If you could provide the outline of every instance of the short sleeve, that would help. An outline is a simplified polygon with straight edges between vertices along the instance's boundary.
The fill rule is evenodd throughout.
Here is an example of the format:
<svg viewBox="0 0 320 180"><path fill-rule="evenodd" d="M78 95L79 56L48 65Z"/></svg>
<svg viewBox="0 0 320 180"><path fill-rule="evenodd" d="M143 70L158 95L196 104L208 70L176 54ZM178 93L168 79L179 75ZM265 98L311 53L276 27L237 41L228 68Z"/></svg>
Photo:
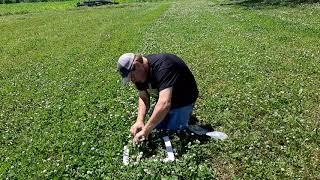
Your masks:
<svg viewBox="0 0 320 180"><path fill-rule="evenodd" d="M159 83L159 91L160 91L167 88L172 87L174 86L177 81L178 77L179 77L179 73L171 68L166 68L168 69L162 69L157 78L157 80Z"/></svg>

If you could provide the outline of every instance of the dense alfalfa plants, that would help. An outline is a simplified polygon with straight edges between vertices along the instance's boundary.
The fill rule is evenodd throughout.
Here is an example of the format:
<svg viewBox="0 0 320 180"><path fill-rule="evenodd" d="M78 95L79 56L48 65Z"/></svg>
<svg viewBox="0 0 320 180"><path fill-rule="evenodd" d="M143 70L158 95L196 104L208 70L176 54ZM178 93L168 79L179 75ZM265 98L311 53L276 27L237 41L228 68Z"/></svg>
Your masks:
<svg viewBox="0 0 320 180"><path fill-rule="evenodd" d="M163 178L161 177L180 178L188 178L201 177L206 179L215 178L215 173L209 166L211 159L209 155L211 153L205 149L210 141L208 137L197 135L187 130L170 131L158 130L154 130L146 140L139 144L134 143L131 136L127 136L128 142L126 145L129 149L129 164L121 166L125 171L122 175L125 177L130 177L136 179L150 177ZM165 161L167 154L162 137L169 136L171 141L176 159L172 162ZM137 177L129 171L134 168L138 173Z"/></svg>

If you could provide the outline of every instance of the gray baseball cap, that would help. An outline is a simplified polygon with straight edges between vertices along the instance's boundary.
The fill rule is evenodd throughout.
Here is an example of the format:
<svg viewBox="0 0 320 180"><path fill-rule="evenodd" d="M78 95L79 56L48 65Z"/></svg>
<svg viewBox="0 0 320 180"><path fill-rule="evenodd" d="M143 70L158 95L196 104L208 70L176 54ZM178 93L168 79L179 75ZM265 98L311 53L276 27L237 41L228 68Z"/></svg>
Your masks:
<svg viewBox="0 0 320 180"><path fill-rule="evenodd" d="M134 53L126 53L122 55L121 55L118 61L118 70L120 74L123 79L123 83L127 84L130 80L130 75L132 68L135 55Z"/></svg>

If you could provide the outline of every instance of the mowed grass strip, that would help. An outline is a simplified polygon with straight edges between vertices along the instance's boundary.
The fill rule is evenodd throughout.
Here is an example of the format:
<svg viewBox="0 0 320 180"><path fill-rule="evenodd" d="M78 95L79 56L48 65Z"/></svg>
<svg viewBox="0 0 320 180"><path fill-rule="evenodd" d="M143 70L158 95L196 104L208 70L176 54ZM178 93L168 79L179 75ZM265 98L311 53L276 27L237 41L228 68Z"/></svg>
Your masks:
<svg viewBox="0 0 320 180"><path fill-rule="evenodd" d="M1 107L1 132L4 132L1 139L1 165L0 174L5 177L85 177L102 177L130 179L138 179L155 177L219 179L236 177L245 178L318 178L319 160L319 90L319 31L316 26L319 22L319 9L317 4L300 6L294 8L286 7L259 9L249 9L239 6L228 6L216 1L187 1L152 3L140 3L121 8L84 8L77 11L46 12L24 16L13 16L2 18L0 41L7 42L0 45L1 57L1 99L3 103ZM195 115L204 123L209 124L229 135L229 139L223 142L215 141L188 146L189 150L178 161L169 164L148 161L126 167L121 166L122 147L127 141L128 130L135 117L136 105L136 93L132 86L128 89L121 86L115 67L115 62L120 53L134 51L145 53L170 52L178 54L188 63L195 75L200 89L200 96L196 106Z"/></svg>
<svg viewBox="0 0 320 180"><path fill-rule="evenodd" d="M69 177L89 177L94 176L105 177L112 177L114 172L121 173L118 169L122 162L118 160L124 142L122 138L128 135L128 127L131 123L132 111L136 109L124 99L121 101L119 76L116 70L116 60L123 52L135 50L139 44L145 29L166 10L169 4L134 5L118 8L85 8L75 11L45 12L34 14L11 16L7 19L3 17L1 23L1 56L0 86L1 102L1 166L0 173L2 177L19 177L23 179L36 177L61 177L65 175ZM124 91L128 98L129 92Z"/></svg>

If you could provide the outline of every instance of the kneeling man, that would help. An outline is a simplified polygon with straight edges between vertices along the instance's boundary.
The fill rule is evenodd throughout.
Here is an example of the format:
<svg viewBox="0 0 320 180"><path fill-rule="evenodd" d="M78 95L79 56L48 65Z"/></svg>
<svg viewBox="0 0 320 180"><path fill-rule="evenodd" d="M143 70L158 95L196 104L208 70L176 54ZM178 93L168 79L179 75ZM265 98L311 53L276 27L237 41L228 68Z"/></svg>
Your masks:
<svg viewBox="0 0 320 180"><path fill-rule="evenodd" d="M174 130L187 128L188 124L195 102L198 97L198 88L194 77L190 70L181 58L172 54L152 54L143 56L139 54L127 53L121 56L118 61L118 70L122 77L124 82L127 83L130 81L134 83L139 92L138 113L137 119L130 129L131 133L134 137L134 141L138 143L147 137L154 128ZM158 98L158 99L151 116L147 122L144 121L145 118L150 106L150 94L155 94Z"/></svg>

